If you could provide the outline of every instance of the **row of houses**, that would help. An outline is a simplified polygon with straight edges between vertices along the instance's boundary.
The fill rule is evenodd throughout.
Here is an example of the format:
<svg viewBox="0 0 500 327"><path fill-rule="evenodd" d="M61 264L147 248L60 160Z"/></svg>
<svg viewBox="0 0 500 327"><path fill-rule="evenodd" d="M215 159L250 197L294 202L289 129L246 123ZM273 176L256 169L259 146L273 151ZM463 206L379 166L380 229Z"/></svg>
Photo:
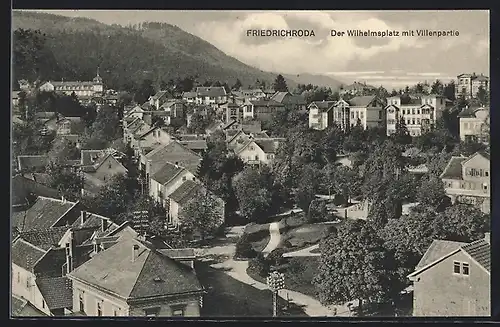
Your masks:
<svg viewBox="0 0 500 327"><path fill-rule="evenodd" d="M11 215L13 234L11 252L12 316L199 316L205 290L198 279L193 248L174 249L162 241L137 232L132 222L114 223L111 219L86 211L81 203L39 196L30 208L15 212Z"/></svg>

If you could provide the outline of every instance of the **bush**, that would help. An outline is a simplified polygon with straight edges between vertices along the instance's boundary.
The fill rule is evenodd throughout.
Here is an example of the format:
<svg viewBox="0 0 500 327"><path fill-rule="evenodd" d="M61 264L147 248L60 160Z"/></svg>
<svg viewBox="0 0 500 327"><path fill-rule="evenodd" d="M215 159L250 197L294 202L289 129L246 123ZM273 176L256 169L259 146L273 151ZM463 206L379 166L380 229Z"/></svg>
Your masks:
<svg viewBox="0 0 500 327"><path fill-rule="evenodd" d="M325 201L319 201L317 200L312 203L310 213L309 211L308 218L309 222L312 223L327 221L328 219L328 212L327 207Z"/></svg>
<svg viewBox="0 0 500 327"><path fill-rule="evenodd" d="M282 247L286 249L289 249L293 247L293 246L289 240L286 240L282 242Z"/></svg>
<svg viewBox="0 0 500 327"><path fill-rule="evenodd" d="M249 269L256 273L257 274L262 277L264 277L268 276L270 270L270 266L268 261L264 257L262 253L258 253L254 258L249 261Z"/></svg>
<svg viewBox="0 0 500 327"><path fill-rule="evenodd" d="M257 254L255 250L253 249L248 236L247 234L243 234L238 240L235 246L235 253L234 257L237 258L253 258Z"/></svg>
<svg viewBox="0 0 500 327"><path fill-rule="evenodd" d="M284 260L283 255L285 251L285 249L281 248L276 248L270 252L267 258L268 261L270 265L277 266L278 266L284 263Z"/></svg>

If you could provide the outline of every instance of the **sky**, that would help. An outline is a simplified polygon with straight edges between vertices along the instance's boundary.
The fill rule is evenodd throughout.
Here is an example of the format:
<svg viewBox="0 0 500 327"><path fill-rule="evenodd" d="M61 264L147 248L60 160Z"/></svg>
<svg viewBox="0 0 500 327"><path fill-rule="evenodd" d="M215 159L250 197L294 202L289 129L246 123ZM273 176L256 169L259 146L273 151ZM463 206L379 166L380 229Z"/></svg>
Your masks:
<svg viewBox="0 0 500 327"><path fill-rule="evenodd" d="M483 73L489 76L489 12L484 10L426 11L217 11L125 11L95 10L87 11L43 10L46 12L74 17L88 17L107 24L129 25L147 21L170 23L209 42L227 54L245 63L266 71L294 74L306 73L328 75L349 82L356 81L396 88L437 79L447 82L461 73ZM246 31L256 29L301 29L314 31L315 37L265 37L247 36ZM398 31L400 35L395 37L331 36L331 30L345 31L358 29L376 31ZM421 29L448 31L457 31L459 36L435 37L401 36L402 31L416 31Z"/></svg>

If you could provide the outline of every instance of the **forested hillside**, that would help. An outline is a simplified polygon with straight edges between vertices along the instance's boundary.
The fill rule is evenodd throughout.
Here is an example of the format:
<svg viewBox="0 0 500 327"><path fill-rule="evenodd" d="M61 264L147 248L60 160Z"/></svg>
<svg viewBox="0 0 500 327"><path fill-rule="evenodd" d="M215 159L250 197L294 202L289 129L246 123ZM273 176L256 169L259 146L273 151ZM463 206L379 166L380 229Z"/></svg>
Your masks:
<svg viewBox="0 0 500 327"><path fill-rule="evenodd" d="M45 79L88 80L95 76L97 67L100 66L100 73L108 87L116 89L131 89L146 79L151 79L158 85L162 82L192 76L202 83L207 80L225 82L232 86L238 78L245 87L258 81L266 81L269 86L275 78L275 74L261 71L226 55L211 44L172 25L161 23L145 23L140 26L123 27L116 25L106 25L90 19L72 18L49 14L28 12L13 12L14 40L14 81L23 78L31 80L38 78ZM32 37L30 33L20 33L20 29L42 32ZM287 79L288 87L295 87L297 82Z"/></svg>

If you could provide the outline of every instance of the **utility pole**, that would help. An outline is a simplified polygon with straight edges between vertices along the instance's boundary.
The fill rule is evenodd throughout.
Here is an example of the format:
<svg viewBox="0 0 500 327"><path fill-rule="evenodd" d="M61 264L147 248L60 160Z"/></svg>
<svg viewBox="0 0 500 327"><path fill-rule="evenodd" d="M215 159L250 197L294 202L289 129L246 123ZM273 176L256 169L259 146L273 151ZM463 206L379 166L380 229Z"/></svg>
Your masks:
<svg viewBox="0 0 500 327"><path fill-rule="evenodd" d="M277 317L278 295L278 291L285 288L284 281L284 274L273 270L267 278L267 284L272 293L273 297L272 296L273 302L273 317Z"/></svg>

